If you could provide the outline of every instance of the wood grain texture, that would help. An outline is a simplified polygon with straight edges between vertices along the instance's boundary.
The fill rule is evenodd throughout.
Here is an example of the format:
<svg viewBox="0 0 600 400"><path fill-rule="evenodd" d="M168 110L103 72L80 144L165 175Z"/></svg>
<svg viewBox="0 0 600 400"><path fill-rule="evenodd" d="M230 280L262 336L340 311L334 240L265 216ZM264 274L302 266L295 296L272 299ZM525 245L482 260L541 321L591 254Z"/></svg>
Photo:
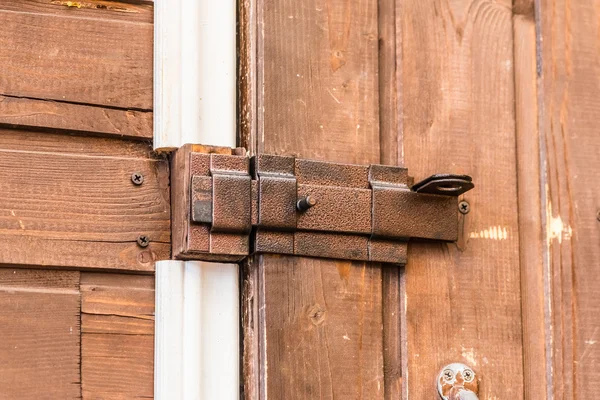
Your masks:
<svg viewBox="0 0 600 400"><path fill-rule="evenodd" d="M540 171L540 138L538 126L538 92L537 87L536 32L533 5L533 1L515 2L513 21L515 72L515 109L517 144L517 168L521 277L524 369L524 399L546 399L546 393L551 374L546 353L546 347L549 342L546 329L547 317L545 287L544 283L546 279L543 251L544 247L541 214Z"/></svg>
<svg viewBox="0 0 600 400"><path fill-rule="evenodd" d="M102 19L99 12L98 18L79 18L75 12L71 15L61 13L45 14L29 12L27 7L14 11L15 4L8 7L0 5L0 63L2 70L0 77L0 95L115 107L129 109L150 110L152 106L152 43L153 29L152 24L143 22Z"/></svg>
<svg viewBox="0 0 600 400"><path fill-rule="evenodd" d="M152 125L152 112L114 109L60 102L4 96L0 96L0 126L19 126L27 128L35 128L70 131L85 133L96 133L112 135L127 138L138 138L151 140L153 136Z"/></svg>
<svg viewBox="0 0 600 400"><path fill-rule="evenodd" d="M81 376L82 394L84 399L120 399L153 398L154 310L154 277L116 274L81 273L81 330L82 334L81 363Z"/></svg>
<svg viewBox="0 0 600 400"><path fill-rule="evenodd" d="M3 1L0 7L2 9L14 11L20 11L43 14L51 14L71 17L104 20L113 20L132 21L149 23L153 23L153 8L152 1L137 0L129 1L99 0L85 0L77 1L59 0L13 0L9 1Z"/></svg>
<svg viewBox="0 0 600 400"><path fill-rule="evenodd" d="M600 65L599 61L600 1L579 2L556 0L544 2L536 1L541 61L540 68L542 83L540 130L542 148L541 199L545 238L545 253L549 278L548 287L550 306L550 347L552 375L550 391L554 398L594 398L600 390L600 371L597 366L600 361L600 318L597 311L600 300L600 290L595 282L599 276L600 244L600 223L596 216L600 206L600 137L596 128L600 113Z"/></svg>
<svg viewBox="0 0 600 400"><path fill-rule="evenodd" d="M402 37L402 83L403 143L406 165L417 180L438 172L473 175L475 189L464 196L471 206L471 212L461 219L461 238L457 244L411 243L405 272L407 340L406 364L408 369L404 395L416 399L432 399L437 396L434 383L439 370L449 362L463 362L473 367L481 380L480 398L517 399L523 396L523 374L518 222L516 176L512 4L508 1L479 1L427 2L412 0L403 2L399 14Z"/></svg>
<svg viewBox="0 0 600 400"><path fill-rule="evenodd" d="M98 142L96 138L78 139L70 142L67 137L55 144L64 148L54 153L45 133L21 138L22 149L18 150L19 140L9 131L5 145L0 135L0 263L109 269L114 268L141 271L153 271L155 259L168 258L170 238L170 211L168 166L166 161L159 158L144 158L117 156L132 153L117 142ZM131 181L131 174L136 171L144 174L144 184L136 187ZM150 247L140 248L135 242L142 233L151 239ZM32 141L40 137L39 151ZM88 154L78 145L91 150Z"/></svg>
<svg viewBox="0 0 600 400"><path fill-rule="evenodd" d="M0 268L0 303L2 307L0 314L0 390L0 397L9 399L39 399L43 398L72 399L80 398L80 317L79 272L31 270Z"/></svg>
<svg viewBox="0 0 600 400"><path fill-rule="evenodd" d="M246 79L253 79L252 62L256 63L256 87L251 81L246 83L248 108L243 132L250 148L263 152L350 163L378 163L381 158L379 123L378 1L362 0L353 2L310 1L306 2L259 2L245 6L245 18L250 21L255 14L258 28L255 47L252 43L252 30L248 30L245 47L250 53L241 57L248 62ZM257 257L246 269L244 289L243 322L245 333L245 398L327 399L340 398L383 399L386 386L384 379L384 359L383 280L381 266L330 260L266 255ZM256 103L256 115L251 105Z"/></svg>

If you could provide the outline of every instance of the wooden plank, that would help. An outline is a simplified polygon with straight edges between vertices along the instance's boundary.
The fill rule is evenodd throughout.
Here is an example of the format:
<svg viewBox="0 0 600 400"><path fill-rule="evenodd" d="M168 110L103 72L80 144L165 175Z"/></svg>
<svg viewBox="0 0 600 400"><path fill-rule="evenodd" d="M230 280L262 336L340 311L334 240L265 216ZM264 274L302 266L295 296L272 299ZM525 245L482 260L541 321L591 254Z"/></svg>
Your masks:
<svg viewBox="0 0 600 400"><path fill-rule="evenodd" d="M81 364L81 381L83 398L109 398L114 399L153 398L154 294L154 277L116 274L81 273L81 329L82 333Z"/></svg>
<svg viewBox="0 0 600 400"><path fill-rule="evenodd" d="M479 398L514 399L523 396L523 377L518 218L516 176L512 7L511 1L475 1L427 2L411 0L403 2L399 15L402 32L401 48L403 131L403 143L406 165L417 180L439 172L465 173L473 176L476 188L464 196L471 206L471 212L461 219L461 239L457 244L417 243L410 244L406 274L406 301L407 347L405 363L408 369L404 395L416 399L436 398L435 380L441 368L449 362L462 362L473 366L481 381Z"/></svg>
<svg viewBox="0 0 600 400"><path fill-rule="evenodd" d="M48 398L73 399L80 398L80 324L79 319L80 297L78 288L79 284L79 272L29 270L18 270L10 268L0 268L0 302L2 309L0 318L0 397L15 399L33 399Z"/></svg>
<svg viewBox="0 0 600 400"><path fill-rule="evenodd" d="M0 146L0 263L111 269L115 268L140 271L153 271L155 259L168 258L170 239L170 210L168 164L166 160L112 155L106 141L99 145L94 138L71 142L68 136L57 143L66 143L62 152L34 151L35 145L22 142L25 150L5 149ZM142 234L150 237L151 245L141 249L135 240ZM131 182L132 172L140 172L144 177L143 185L137 186ZM98 153L87 154L81 150L67 151L72 146L77 149L76 143L95 149ZM12 138L6 147L18 146ZM45 149L47 145L42 138L40 148ZM115 155L127 149L115 150Z"/></svg>
<svg viewBox="0 0 600 400"><path fill-rule="evenodd" d="M83 0L79 1L59 0L11 0L13 1L0 3L0 9L15 11L22 11L43 14L54 14L64 16L73 16L79 18L110 20L119 20L153 23L153 2L141 0L125 1L103 0Z"/></svg>
<svg viewBox="0 0 600 400"><path fill-rule="evenodd" d="M595 283L600 275L596 267L600 258L600 224L596 215L600 206L600 139L596 127L600 114L600 65L598 61L600 46L598 41L600 1L578 2L555 0L547 2L537 2L539 21L542 90L540 128L542 139L542 165L546 167L541 172L542 212L545 237L545 254L549 279L550 309L550 346L552 377L550 392L557 398L593 398L600 390L600 372L597 367L600 357L600 318L597 311L600 303L600 290Z"/></svg>
<svg viewBox="0 0 600 400"><path fill-rule="evenodd" d="M100 133L120 136L126 138L141 138L151 140L153 136L152 125L152 112L113 109L52 101L10 97L0 95L0 125L8 126L37 127L55 130L61 130L88 133Z"/></svg>
<svg viewBox="0 0 600 400"><path fill-rule="evenodd" d="M246 93L242 94L244 115L243 138L253 151L295 155L299 157L361 164L380 161L378 53L378 2L374 0L334 3L318 0L307 2L255 2L256 8L244 6L244 17L248 22L257 17L258 32L256 45L246 42L242 48L251 53L242 55ZM350 398L383 399L385 388L384 376L382 266L331 260L265 255L256 258L247 268L243 307L245 338L244 368L247 398ZM252 40L253 29L245 29L245 40Z"/></svg>
<svg viewBox="0 0 600 400"><path fill-rule="evenodd" d="M0 7L0 63L2 70L0 77L0 95L115 107L130 109L150 110L152 106L152 48L153 26L148 23L92 18L82 18L60 14L41 14L22 11L10 11Z"/></svg>
<svg viewBox="0 0 600 400"><path fill-rule="evenodd" d="M544 248L541 215L540 176L540 138L538 126L538 101L535 18L532 0L515 2L513 21L515 72L515 110L517 142L517 169L519 221L522 307L524 374L524 399L545 399L548 384L552 371L548 369L546 350L548 340L546 327L545 274L543 252Z"/></svg>

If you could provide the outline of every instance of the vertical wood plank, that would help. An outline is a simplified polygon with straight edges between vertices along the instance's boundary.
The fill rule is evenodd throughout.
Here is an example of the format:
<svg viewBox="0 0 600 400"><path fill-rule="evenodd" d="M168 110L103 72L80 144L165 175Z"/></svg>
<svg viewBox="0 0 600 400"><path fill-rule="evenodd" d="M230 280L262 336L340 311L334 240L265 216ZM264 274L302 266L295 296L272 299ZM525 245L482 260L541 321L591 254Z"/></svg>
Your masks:
<svg viewBox="0 0 600 400"><path fill-rule="evenodd" d="M251 109L245 111L243 132L251 149L263 152L349 163L379 163L383 155L395 161L395 152L382 149L380 143L392 143L379 132L379 104L378 2L374 0L343 2L313 0L305 2L285 1L257 1L254 8L244 5L245 19L257 15L256 55L245 54L243 60L256 60L256 86L249 82L246 87L249 92L256 88L256 97L244 100ZM247 269L244 297L244 328L247 336L255 339L252 343L245 341L246 353L258 358L257 372L250 357L245 358L247 398L278 399L349 398L384 399L383 288L382 270L379 265L307 258L266 255L256 258ZM244 79L251 79L253 73L250 65ZM388 93L389 105L394 101L391 87ZM397 135L391 126L388 135ZM256 114L252 110L252 101L256 103ZM385 72L391 74L395 71L390 67ZM387 32L386 41L394 32ZM244 49L254 48L247 44Z"/></svg>
<svg viewBox="0 0 600 400"><path fill-rule="evenodd" d="M79 315L80 305L79 282L79 272L52 271L0 268L0 398L15 399L38 399L42 398L73 399L80 398L80 326Z"/></svg>
<svg viewBox="0 0 600 400"><path fill-rule="evenodd" d="M545 2L536 1L541 61L542 86L540 132L542 139L542 211L545 239L544 248L548 263L549 285L549 297L545 301L551 301L550 349L552 370L551 394L556 398L593 398L600 390L600 372L597 365L600 360L600 318L597 311L600 300L600 290L595 282L599 275L597 266L600 259L600 222L596 216L600 206L600 139L596 127L600 114L600 41L600 1L577 2L566 0L553 0Z"/></svg>
<svg viewBox="0 0 600 400"><path fill-rule="evenodd" d="M545 399L548 385L552 373L549 367L546 351L549 340L546 328L547 321L546 270L547 265L544 261L541 205L540 164L540 138L538 126L538 117L540 110L538 106L536 43L536 30L533 0L514 1L513 30L514 34L515 82L515 109L517 144L517 166L521 279L523 335L524 378L524 399Z"/></svg>
<svg viewBox="0 0 600 400"><path fill-rule="evenodd" d="M508 1L425 1L409 0L402 3L399 16L402 29L402 83L403 143L406 165L417 180L438 172L472 174L476 188L464 196L471 206L471 212L461 219L461 238L457 244L413 243L409 248L409 261L406 267L407 348L407 398L430 399L436 397L435 380L440 369L447 363L463 362L473 367L481 380L480 398L522 398L523 387L518 212L516 177L512 4Z"/></svg>
<svg viewBox="0 0 600 400"><path fill-rule="evenodd" d="M83 399L109 398L114 399L153 398L154 317L154 277L116 274L81 273L81 329L82 333L81 364L81 378Z"/></svg>

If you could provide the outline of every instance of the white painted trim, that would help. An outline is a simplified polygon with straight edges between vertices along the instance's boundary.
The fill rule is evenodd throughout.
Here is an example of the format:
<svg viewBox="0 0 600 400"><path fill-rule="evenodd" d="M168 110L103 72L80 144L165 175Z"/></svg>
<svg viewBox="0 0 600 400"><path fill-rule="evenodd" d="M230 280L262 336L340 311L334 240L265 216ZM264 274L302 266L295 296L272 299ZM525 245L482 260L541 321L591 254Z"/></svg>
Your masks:
<svg viewBox="0 0 600 400"><path fill-rule="evenodd" d="M157 151L170 151L186 143L195 143L236 147L236 0L155 0L154 100L154 146ZM173 261L168 260L156 262L155 395L155 399L212 399L235 400L239 398L239 320L239 266L231 264Z"/></svg>

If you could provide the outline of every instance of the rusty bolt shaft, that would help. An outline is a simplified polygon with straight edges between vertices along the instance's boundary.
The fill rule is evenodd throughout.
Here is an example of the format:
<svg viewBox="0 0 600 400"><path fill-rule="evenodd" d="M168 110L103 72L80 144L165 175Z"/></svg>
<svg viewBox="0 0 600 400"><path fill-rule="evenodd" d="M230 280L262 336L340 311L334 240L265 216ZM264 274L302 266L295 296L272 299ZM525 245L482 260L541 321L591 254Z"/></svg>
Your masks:
<svg viewBox="0 0 600 400"><path fill-rule="evenodd" d="M310 208L316 205L316 200L315 198L309 195L306 196L297 201L297 209L300 211L306 211Z"/></svg>

